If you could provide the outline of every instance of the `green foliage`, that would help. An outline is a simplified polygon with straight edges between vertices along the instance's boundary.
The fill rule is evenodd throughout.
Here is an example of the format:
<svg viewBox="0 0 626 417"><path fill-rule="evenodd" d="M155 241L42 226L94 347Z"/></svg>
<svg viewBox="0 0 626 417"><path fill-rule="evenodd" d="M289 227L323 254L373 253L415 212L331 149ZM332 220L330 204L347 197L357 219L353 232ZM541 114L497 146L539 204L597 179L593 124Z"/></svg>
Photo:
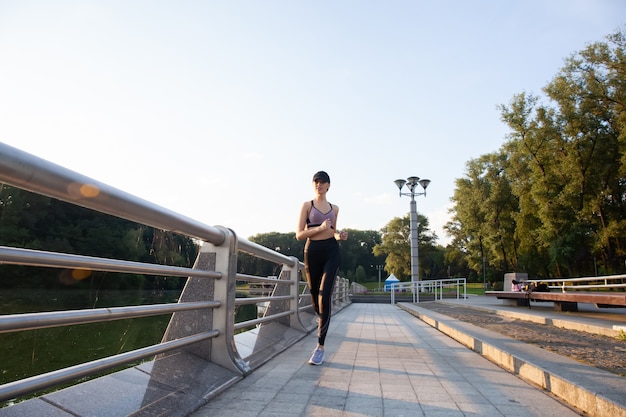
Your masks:
<svg viewBox="0 0 626 417"><path fill-rule="evenodd" d="M182 236L131 222L5 185L0 185L0 245L11 246L152 263L187 266L192 266L198 251L196 244L191 240ZM68 287L100 290L107 289L181 289L185 279L164 276L151 277L133 274L117 274L94 271L79 271L0 265L0 272L3 277L0 288L28 287L33 288L59 288ZM386 264L386 253L375 254L373 250L382 243L380 231L348 230L349 240L340 242L342 257L340 275L361 283L379 281L376 266ZM436 236L428 230L428 220L420 215L420 255L422 276L433 277L446 273L443 265L445 258L443 249L434 246ZM249 240L287 255L302 259L305 241L295 240L295 233L282 233L273 232L254 235ZM238 257L238 270L244 273L261 276L279 275L280 267L270 262L261 260L241 252ZM390 253L392 259L400 254L409 253L408 238ZM405 231L408 237L408 224Z"/></svg>
<svg viewBox="0 0 626 417"><path fill-rule="evenodd" d="M197 245L190 239L183 236L149 227L9 186L0 183L0 245L65 253L180 266L192 266L198 251ZM150 277L133 274L117 274L97 272L62 270L0 265L0 272L3 278L0 282L0 288L26 287L37 288L61 288L70 285L80 288L113 289L179 289L184 285L184 279L168 277Z"/></svg>
<svg viewBox="0 0 626 417"><path fill-rule="evenodd" d="M89 361L158 343L164 332L170 317L166 315L139 319L124 320L54 328L40 329L0 335L0 353L5 358L11 358L4 366L3 372L0 376L0 383L8 382L83 362Z"/></svg>
<svg viewBox="0 0 626 417"><path fill-rule="evenodd" d="M301 260L305 242L296 240L295 236L295 232L287 233L270 232L258 234L248 238L250 241L281 253L287 256L293 256ZM238 271L247 274L261 276L279 276L281 267L271 262L262 260L245 253L238 254Z"/></svg>
<svg viewBox="0 0 626 417"><path fill-rule="evenodd" d="M406 280L411 278L410 214L407 214L404 218L393 218L382 230L382 241L373 248L373 253L377 256L385 256L385 271L392 273L400 280ZM417 217L418 229L418 243L419 247L418 254L419 259L420 279L435 277L434 271L439 271L441 266L439 262L443 261L443 256L438 256L438 251L434 246L437 236L428 229L428 219L424 216L418 213Z"/></svg>
<svg viewBox="0 0 626 417"><path fill-rule="evenodd" d="M366 274L365 269L362 265L359 265L356 269L354 277L354 281L360 283L361 283L365 282L367 278Z"/></svg>
<svg viewBox="0 0 626 417"><path fill-rule="evenodd" d="M457 180L454 198L453 220L446 226L459 252L466 254L469 267L479 272L482 259L486 259L490 269L500 275L506 272L527 272L532 276L577 276L594 274L597 260L602 261L601 269L609 273L623 273L626 259L626 119L626 36L622 31L608 36L606 42L598 42L571 56L559 73L544 89L551 104L542 104L537 96L524 93L514 96L509 105L500 107L502 119L511 131L501 150L467 162L467 177Z"/></svg>
<svg viewBox="0 0 626 417"><path fill-rule="evenodd" d="M383 263L383 259L373 255L372 248L380 242L380 234L375 231L361 231L349 229L345 229L349 234L349 239L340 243L342 260L339 275L348 278L353 281L363 282L367 280L375 280L376 276L375 265ZM305 241L298 241L295 237L295 232L287 233L270 232L255 235L249 238L250 241L280 252L288 256L293 256L301 260L303 259ZM238 256L238 268L241 272L253 275L264 276L278 275L281 271L275 264L257 259L250 255L243 253Z"/></svg>
<svg viewBox="0 0 626 417"><path fill-rule="evenodd" d="M341 274L352 281L363 282L366 280L377 280L378 274L375 266L384 264L384 258L373 253L373 248L380 243L381 239L380 233L376 231L362 231L351 229L343 229L349 232L348 240L340 242L342 260L340 270ZM356 279L359 266L364 271L360 274L363 278Z"/></svg>
<svg viewBox="0 0 626 417"><path fill-rule="evenodd" d="M402 276L398 270L391 269L395 260L405 264L400 266L406 271L406 277L410 277L410 236L409 215L404 218L395 218L384 228L382 233L375 231L361 231L347 228L349 239L340 242L342 260L339 275L364 285L378 285L378 274L377 265L385 265L385 270L381 272L381 280L385 280L391 271L397 276ZM419 240L420 278L425 279L436 279L450 276L467 277L470 271L466 264L464 255L454 248L445 248L436 245L437 236L428 229L428 218L418 214L419 228ZM272 232L251 236L249 240L288 255L303 259L304 241L295 241L295 233L282 233ZM259 260L242 252L238 257L238 270L243 273L261 276L278 275L280 271L277 266L269 262Z"/></svg>

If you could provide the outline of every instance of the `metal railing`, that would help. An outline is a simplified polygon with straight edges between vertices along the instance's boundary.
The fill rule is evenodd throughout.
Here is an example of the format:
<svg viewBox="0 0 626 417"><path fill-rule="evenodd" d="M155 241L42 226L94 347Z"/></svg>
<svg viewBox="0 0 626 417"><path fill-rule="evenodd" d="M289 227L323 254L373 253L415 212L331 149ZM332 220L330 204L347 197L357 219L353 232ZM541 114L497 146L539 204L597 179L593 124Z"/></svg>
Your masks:
<svg viewBox="0 0 626 417"><path fill-rule="evenodd" d="M620 288L626 288L626 275L612 275L610 276L582 277L578 278L544 279L533 279L523 281L536 284L544 283L547 284L549 289L558 289L564 292L582 290L602 290Z"/></svg>
<svg viewBox="0 0 626 417"><path fill-rule="evenodd" d="M351 294L363 294L367 293L368 289L364 285L354 282L351 283L351 288L350 290Z"/></svg>
<svg viewBox="0 0 626 417"><path fill-rule="evenodd" d="M390 284L391 304L395 304L395 296L396 292L410 292L413 296L413 302L419 302L420 293L424 293L433 294L435 300L443 300L445 294L453 294L456 299L467 299L466 284L466 278L449 278L451 279L429 280L410 282L399 282Z"/></svg>
<svg viewBox="0 0 626 417"><path fill-rule="evenodd" d="M151 377L156 378L159 363L184 358L203 359L204 373L215 371L202 395L184 406L191 411L210 398L213 392L218 392L253 370L313 330L315 326L307 288L301 277L302 262L237 236L232 230L219 226L209 226L4 144L0 142L0 182L9 185L166 231L171 231L203 242L193 268L162 265L0 246L0 264L181 277L188 279L177 303L4 315L0 316L0 333L171 314L170 322L161 342L151 346L65 368L0 385L0 403L10 400L141 360L154 357ZM244 274L237 271L237 255L240 251L276 264L282 269L278 277L270 278ZM238 299L235 288L238 282L272 284L271 294ZM248 304L264 304L263 313L254 319L235 324L235 308ZM336 311L348 304L348 280L337 277L333 299ZM143 400L146 408L158 401L151 397Z"/></svg>

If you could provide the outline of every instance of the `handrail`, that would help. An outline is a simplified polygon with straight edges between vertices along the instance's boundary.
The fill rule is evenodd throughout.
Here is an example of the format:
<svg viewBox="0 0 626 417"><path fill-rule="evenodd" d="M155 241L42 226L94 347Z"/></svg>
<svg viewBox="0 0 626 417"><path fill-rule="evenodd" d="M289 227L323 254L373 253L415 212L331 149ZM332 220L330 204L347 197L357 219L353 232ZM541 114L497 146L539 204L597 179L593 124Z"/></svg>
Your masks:
<svg viewBox="0 0 626 417"><path fill-rule="evenodd" d="M556 282L554 283L563 282L581 282L596 281L611 280L622 279L626 279L626 274L620 274L616 275L599 276L591 277L566 278L537 279L528 279L524 282Z"/></svg>
<svg viewBox="0 0 626 417"><path fill-rule="evenodd" d="M402 282L390 284L390 294L391 304L395 304L395 294L396 290L407 290L412 292L413 296L413 302L419 302L419 294L422 292L433 292L436 300L437 300L437 294L439 291L439 300L443 300L443 292L444 288L456 288L456 299L467 299L466 286L466 278L448 278L450 279L428 280L412 282ZM463 293L461 297L461 287L463 291Z"/></svg>
<svg viewBox="0 0 626 417"><path fill-rule="evenodd" d="M561 289L562 292L567 292L568 290L589 289L620 288L626 288L626 284L622 281L626 280L626 275L622 274L618 275L588 277L545 279L527 279L523 281L536 284L543 283L549 284L554 283L559 285L549 285L549 289ZM590 285L578 284L584 282L604 282L604 284L588 284ZM620 281L620 283L608 283L614 281Z"/></svg>
<svg viewBox="0 0 626 417"><path fill-rule="evenodd" d="M219 272L196 270L188 268L120 260L79 255L65 254L28 249L0 246L0 263L30 266L95 270L109 272L120 272L153 275L160 275L184 277L192 276L218 279L223 276Z"/></svg>
<svg viewBox="0 0 626 417"><path fill-rule="evenodd" d="M191 302L189 303L167 304L160 304L120 307L49 312L0 315L0 333L38 329L99 322L152 316L182 311L220 307L220 302Z"/></svg>
<svg viewBox="0 0 626 417"><path fill-rule="evenodd" d="M0 142L0 183L4 183L33 192L46 195L87 208L160 229L175 232L219 245L225 242L225 235L220 229L206 225L170 210L164 208L95 180Z"/></svg>
<svg viewBox="0 0 626 417"><path fill-rule="evenodd" d="M178 303L18 314L0 315L0 333L172 314L169 326L161 342L155 345L8 383L0 386L0 402L94 374L158 354L168 354L175 350L188 349L193 361L206 360L209 366L218 366L221 372L232 372L233 376L224 378L228 385L252 370L251 366L260 364L279 352L278 348L253 350L243 357L238 351L239 339L235 332L258 326L253 333L260 337L266 324L271 325L271 331L263 335L264 340L276 338L275 345L285 348L314 329L308 289L299 278L303 262L237 236L232 230L219 226L209 226L7 145L0 142L0 182L155 228L174 232L204 242L193 269L189 268L4 246L0 246L0 264L165 276L186 277L187 282ZM244 252L261 259L283 266L278 280L236 272L236 252ZM243 281L272 284L272 294L262 297L236 298L236 281ZM264 305L265 310L262 317L234 324L234 311L237 306L248 304ZM339 308L348 304L348 280L338 277L332 302ZM283 332L277 331L278 326L287 326ZM186 356L178 354L167 357L180 358ZM163 365L166 372L172 368L168 365ZM159 361L155 360L153 368L157 369ZM222 390L224 386L218 384L215 389Z"/></svg>
<svg viewBox="0 0 626 417"><path fill-rule="evenodd" d="M227 238L219 228L207 225L167 209L55 164L0 142L0 183L4 183L33 192L42 194L84 207L163 230L175 232L220 246ZM262 259L293 266L294 259L242 238L238 238L239 249Z"/></svg>
<svg viewBox="0 0 626 417"><path fill-rule="evenodd" d="M280 264L284 264L293 267L298 266L303 269L304 264L300 262L298 263L292 258L278 252L276 252L263 246L242 238L238 238L238 249L242 251L268 261Z"/></svg>
<svg viewBox="0 0 626 417"><path fill-rule="evenodd" d="M237 298L235 302L236 305L241 305L256 304L262 302L272 301L289 300L295 297L292 295L287 295L283 296L269 296L265 297L243 298Z"/></svg>
<svg viewBox="0 0 626 417"><path fill-rule="evenodd" d="M279 318L286 317L292 314L291 310L276 314L271 317L263 317L238 323L234 326L236 330L244 329L257 324L273 321Z"/></svg>
<svg viewBox="0 0 626 417"><path fill-rule="evenodd" d="M92 375L99 372L158 354L193 344L205 340L217 337L220 333L215 330L200 334L131 351L105 358L81 364L2 385L0 385L0 398L13 398L53 386L65 383L80 378Z"/></svg>
<svg viewBox="0 0 626 417"><path fill-rule="evenodd" d="M296 283L289 281L278 280L275 278L269 278L261 277L245 274L238 273L236 276L238 280L261 283L278 284L276 285L285 284L292 285Z"/></svg>

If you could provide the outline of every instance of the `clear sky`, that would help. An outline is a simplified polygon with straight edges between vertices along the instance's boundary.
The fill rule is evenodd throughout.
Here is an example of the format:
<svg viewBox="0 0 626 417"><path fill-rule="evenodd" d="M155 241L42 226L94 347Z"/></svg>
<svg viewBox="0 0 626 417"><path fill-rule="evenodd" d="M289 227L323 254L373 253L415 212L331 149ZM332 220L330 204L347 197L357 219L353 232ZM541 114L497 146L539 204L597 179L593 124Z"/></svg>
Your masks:
<svg viewBox="0 0 626 417"><path fill-rule="evenodd" d="M427 196L418 197L417 210L428 218L442 245L450 241L443 231L457 178L464 177L466 161L499 149L508 134L496 108L521 92L538 93L557 73L568 56L616 31L626 23L626 0L457 0L187 1L4 0L0 2L0 137L1 141L213 226L224 225L246 238L258 233L295 231L301 202L314 197L310 179L317 170L326 170L332 179L328 200L340 206L339 227L373 231L409 212L409 197L399 197L394 179L415 176L432 180Z"/></svg>

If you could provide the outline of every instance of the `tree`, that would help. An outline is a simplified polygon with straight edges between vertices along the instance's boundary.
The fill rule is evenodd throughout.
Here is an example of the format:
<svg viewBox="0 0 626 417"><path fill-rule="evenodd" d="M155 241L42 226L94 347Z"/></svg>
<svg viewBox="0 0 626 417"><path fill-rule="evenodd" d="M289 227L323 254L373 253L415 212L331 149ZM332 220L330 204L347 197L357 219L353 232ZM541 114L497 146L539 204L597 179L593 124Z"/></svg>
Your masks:
<svg viewBox="0 0 626 417"><path fill-rule="evenodd" d="M576 233L586 247L578 250L572 263L575 270L590 269L591 255L595 254L602 258L608 270L622 265L626 225L625 221L626 211L626 130L626 35L623 31L607 36L607 42L597 42L569 58L560 74L544 90L557 106L560 116L558 120L562 133L564 148L561 159L561 168L566 174L567 182L563 192L576 213Z"/></svg>
<svg viewBox="0 0 626 417"><path fill-rule="evenodd" d="M478 272L481 257L485 256L490 266L503 272L524 270L533 275L575 276L594 273L596 258L602 260L602 272L616 273L624 270L626 235L626 99L626 35L619 31L607 37L607 41L595 43L568 58L564 67L544 89L551 103L542 105L538 96L524 93L516 95L507 106L500 106L502 120L511 129L506 142L498 152L486 155L469 162L466 177L458 180L454 196L453 220L445 227L453 238L452 246L467 256L469 267Z"/></svg>
<svg viewBox="0 0 626 417"><path fill-rule="evenodd" d="M155 229L126 220L16 188L0 184L0 245L84 255L183 266L192 266L198 251L197 245L189 238L170 232ZM97 272L86 274L78 274L74 271L40 270L28 273L26 269L10 265L0 266L8 279L2 281L1 286L49 287L53 288L71 284L80 287L95 285L99 288L152 288L182 288L185 279L162 277L146 277L130 274L108 279L109 273Z"/></svg>
<svg viewBox="0 0 626 417"><path fill-rule="evenodd" d="M295 232L285 233L271 232L269 233L263 233L255 235L249 238L250 241L281 253L287 256L294 256L299 259L302 259L305 241L298 241L295 237ZM262 260L248 254L243 253L238 255L238 270L250 275L265 276L278 276L280 272L280 267L271 262Z"/></svg>
<svg viewBox="0 0 626 417"><path fill-rule="evenodd" d="M359 265L356 269L354 276L354 281L358 283L363 283L365 282L367 277L366 276L365 268L361 265Z"/></svg>
<svg viewBox="0 0 626 417"><path fill-rule="evenodd" d="M340 242L341 248L341 259L340 275L345 277L353 281L357 281L357 269L362 266L363 272L366 276L362 280L376 280L376 271L371 265L382 264L383 258L379 256L375 256L372 249L381 242L381 237L379 232L370 230L362 231L351 229L346 229L349 234L348 240ZM371 273L367 276L366 271Z"/></svg>
<svg viewBox="0 0 626 417"><path fill-rule="evenodd" d="M368 277L365 271L370 269L370 265L382 263L382 259L377 259L372 252L372 248L380 242L380 233L375 231L362 231L350 229L346 229L349 234L349 240L338 242L341 246L341 254L342 258L339 275L353 281L357 279L357 274L362 282ZM305 241L299 241L295 239L295 233L282 233L272 232L258 234L249 238L250 241L280 252L288 256L294 256L302 260L304 249ZM248 274L261 276L274 275L278 274L277 266L272 263L260 260L247 254L239 254L238 261L240 270ZM359 267L363 268L362 272L358 271Z"/></svg>
<svg viewBox="0 0 626 417"><path fill-rule="evenodd" d="M570 57L561 71L544 90L555 106L551 108L539 104L536 97L522 95L516 96L509 107L502 107L503 120L513 129L507 148L514 157L514 177L518 179L516 191L520 197L520 206L528 229L524 230L547 254L554 272L559 276L589 274L593 269L592 257L597 256L604 260L606 271L621 265L625 209L624 190L625 167L623 162L624 148L623 133L626 62L624 55L624 34L618 33L608 37L609 43L597 43Z"/></svg>
<svg viewBox="0 0 626 417"><path fill-rule="evenodd" d="M397 217L391 220L382 230L382 242L374 247L372 252L377 256L386 256L385 267L386 271L392 273L401 280L411 278L410 214L402 218ZM420 277L424 276L423 271L422 258L427 253L426 248L433 248L436 241L436 235L429 230L428 225L428 219L424 216L418 213L417 217L418 225L418 242L419 248L418 253L419 261Z"/></svg>
<svg viewBox="0 0 626 417"><path fill-rule="evenodd" d="M485 244L488 231L486 227L487 221L487 210L483 202L488 199L490 191L489 185L484 177L484 167L476 160L467 163L467 178L456 179L456 186L452 200L454 204L452 211L453 216L451 221L446 226L447 230L454 237L451 246L457 248L458 252L465 253L470 268L478 271L486 252Z"/></svg>

